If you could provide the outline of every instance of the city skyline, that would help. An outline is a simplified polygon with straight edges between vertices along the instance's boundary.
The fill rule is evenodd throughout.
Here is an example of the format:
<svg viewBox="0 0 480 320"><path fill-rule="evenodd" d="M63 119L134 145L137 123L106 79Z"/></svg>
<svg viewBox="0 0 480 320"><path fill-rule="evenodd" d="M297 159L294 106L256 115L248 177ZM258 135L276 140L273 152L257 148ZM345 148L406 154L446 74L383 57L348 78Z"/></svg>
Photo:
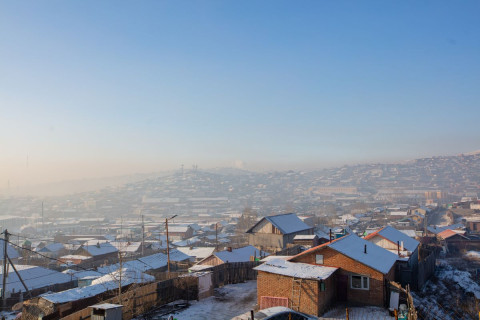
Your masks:
<svg viewBox="0 0 480 320"><path fill-rule="evenodd" d="M341 2L306 2L301 5L287 2L167 2L85 1L81 3L53 1L46 3L5 1L0 12L0 35L4 50L0 50L0 98L1 190L8 182L15 187L59 181L171 170L198 164L201 168L234 167L256 170L313 169L348 164L398 161L440 155L454 155L479 149L479 90L480 22L476 15L480 6L478 2L451 3L444 1L388 3L373 1L359 3Z"/></svg>

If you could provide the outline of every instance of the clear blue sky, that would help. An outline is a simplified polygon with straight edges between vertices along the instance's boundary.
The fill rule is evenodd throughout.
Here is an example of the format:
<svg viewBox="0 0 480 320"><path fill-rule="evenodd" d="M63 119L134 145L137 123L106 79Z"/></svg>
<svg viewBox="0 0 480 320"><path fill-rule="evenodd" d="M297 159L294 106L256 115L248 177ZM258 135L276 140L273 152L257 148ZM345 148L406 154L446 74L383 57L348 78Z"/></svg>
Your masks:
<svg viewBox="0 0 480 320"><path fill-rule="evenodd" d="M246 169L313 168L347 163L393 161L435 155L448 155L480 149L480 1L117 1L62 1L1 1L0 6L0 156L0 186L7 180L16 185L66 179L163 170L196 163L201 167L244 165Z"/></svg>

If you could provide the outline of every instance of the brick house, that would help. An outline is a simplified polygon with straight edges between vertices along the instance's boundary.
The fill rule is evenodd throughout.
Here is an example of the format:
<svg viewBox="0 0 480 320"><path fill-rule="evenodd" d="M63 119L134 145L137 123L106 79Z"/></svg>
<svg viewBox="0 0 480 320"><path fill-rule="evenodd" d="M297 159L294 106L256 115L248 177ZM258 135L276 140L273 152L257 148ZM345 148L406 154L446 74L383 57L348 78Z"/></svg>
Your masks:
<svg viewBox="0 0 480 320"><path fill-rule="evenodd" d="M335 279L334 275L338 268L301 263L293 263L280 258L270 260L254 269L258 271L257 282L257 297L260 310L274 306L282 306L291 308L298 311L313 315L321 315L331 306L335 299Z"/></svg>
<svg viewBox="0 0 480 320"><path fill-rule="evenodd" d="M294 237L297 235L313 235L314 228L306 224L293 213L284 214L264 217L248 230L246 232L248 235L248 242L249 244L267 251L276 251L286 248L288 243L293 243Z"/></svg>
<svg viewBox="0 0 480 320"><path fill-rule="evenodd" d="M353 234L350 234L332 241L310 249L295 256L289 259L290 262L304 263L313 265L334 267L339 269L335 275L336 301L347 303L351 305L365 305L386 306L389 298L388 285L388 281L393 281L395 278L395 267L397 256L389 251L359 237Z"/></svg>

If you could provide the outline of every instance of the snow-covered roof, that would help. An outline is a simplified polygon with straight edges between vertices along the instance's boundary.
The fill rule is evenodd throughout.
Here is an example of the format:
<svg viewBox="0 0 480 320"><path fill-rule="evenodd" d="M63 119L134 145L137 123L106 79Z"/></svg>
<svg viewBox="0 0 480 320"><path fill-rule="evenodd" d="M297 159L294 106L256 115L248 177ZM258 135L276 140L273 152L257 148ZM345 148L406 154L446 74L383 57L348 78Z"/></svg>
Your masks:
<svg viewBox="0 0 480 320"><path fill-rule="evenodd" d="M56 284L66 283L72 281L71 276L57 271L37 266L27 265L16 265L15 266L21 277L30 291L31 290L46 287ZM9 268L9 272L6 281L6 292L17 292L21 291L25 292L25 289L22 284L16 273L10 265ZM4 276L2 270L0 270L0 277Z"/></svg>
<svg viewBox="0 0 480 320"><path fill-rule="evenodd" d="M192 248L188 247L178 247L177 249L185 254L196 258L197 259L203 259L209 256L214 252L215 248L213 247L196 247Z"/></svg>
<svg viewBox="0 0 480 320"><path fill-rule="evenodd" d="M68 269L62 272L63 273L72 276L77 279L83 279L90 278L88 279L94 278L98 278L105 275L97 271L92 270L78 271Z"/></svg>
<svg viewBox="0 0 480 320"><path fill-rule="evenodd" d="M269 256L268 256L262 259L261 262L268 262L275 259L280 259L287 260L293 257L294 256L281 256L271 255Z"/></svg>
<svg viewBox="0 0 480 320"><path fill-rule="evenodd" d="M350 234L305 251L288 260L292 260L297 257L309 254L322 248L323 247L329 247L344 255L384 274L388 273L397 260L397 255L394 254L385 249L354 234ZM365 254L365 247L367 252Z"/></svg>
<svg viewBox="0 0 480 320"><path fill-rule="evenodd" d="M214 253L215 256L224 262L246 262L250 261L250 256L262 257L270 255L268 253L257 249L253 246L249 245L241 248L232 249L232 251L227 250Z"/></svg>
<svg viewBox="0 0 480 320"><path fill-rule="evenodd" d="M306 224L294 213L290 213L286 214L282 214L273 216L268 216L263 218L247 231L247 233L251 232L258 224L262 223L262 221L267 220L284 234L288 234L310 229L313 229Z"/></svg>
<svg viewBox="0 0 480 320"><path fill-rule="evenodd" d="M254 268L256 270L293 277L305 279L320 280L324 280L331 276L339 268L331 267L321 266L303 263L295 263L287 261L283 259L272 259L272 260Z"/></svg>
<svg viewBox="0 0 480 320"><path fill-rule="evenodd" d="M83 245L81 248L85 249L89 254L93 256L97 256L106 254L110 253L119 252L117 251L119 250L109 243L98 243L94 245Z"/></svg>
<svg viewBox="0 0 480 320"><path fill-rule="evenodd" d="M295 235L294 240L312 240L316 237L318 237L315 234L313 235Z"/></svg>
<svg viewBox="0 0 480 320"><path fill-rule="evenodd" d="M136 252L140 249L141 245L141 242L137 242L117 241L113 241L109 243L121 252L128 252L133 253L131 252Z"/></svg>
<svg viewBox="0 0 480 320"><path fill-rule="evenodd" d="M19 255L16 249L14 249L7 241L7 254L10 259L14 259L19 258ZM0 260L3 260L4 258L3 250L4 246L4 240L2 239L0 239L0 248L2 248L2 250L0 250Z"/></svg>
<svg viewBox="0 0 480 320"><path fill-rule="evenodd" d="M188 226L169 226L168 231L171 232L177 232L182 233L187 232L190 227Z"/></svg>
<svg viewBox="0 0 480 320"><path fill-rule="evenodd" d="M408 236L413 238L416 237L416 233L415 230L407 229L409 230L398 230L401 232L407 235Z"/></svg>
<svg viewBox="0 0 480 320"><path fill-rule="evenodd" d="M80 288L76 288L64 291L42 295L42 298L53 303L64 303L89 298L110 290L114 290L118 289L118 280L111 280L119 278L119 273L112 275L106 275L97 279L92 282L92 285ZM154 281L155 278L149 275L140 273L134 270L129 270L127 267L122 275L122 285L125 286L134 283L141 283Z"/></svg>
<svg viewBox="0 0 480 320"><path fill-rule="evenodd" d="M162 253L158 253L150 256L143 257L123 263L123 266L129 268L137 270L144 272L150 270L158 269L167 266L167 255ZM174 249L175 250L170 250L170 261L181 262L181 261L190 260L192 257ZM98 272L106 273L111 272L119 268L119 263L111 265L104 267L98 268Z"/></svg>
<svg viewBox="0 0 480 320"><path fill-rule="evenodd" d="M142 283L154 281L155 277L144 273L134 268L124 267L124 268L116 270L92 281L92 285L101 284L111 282L116 282L118 287L119 281L121 281L122 287L131 283Z"/></svg>
<svg viewBox="0 0 480 320"><path fill-rule="evenodd" d="M403 242L404 248L412 252L416 250L420 243L416 240L410 237L394 228L390 226L387 226L379 230L366 236L365 239L368 240L373 238L379 236L395 244Z"/></svg>
<svg viewBox="0 0 480 320"><path fill-rule="evenodd" d="M85 260L92 259L92 257L81 255L65 255L58 258L64 260L70 260L68 259L75 260Z"/></svg>

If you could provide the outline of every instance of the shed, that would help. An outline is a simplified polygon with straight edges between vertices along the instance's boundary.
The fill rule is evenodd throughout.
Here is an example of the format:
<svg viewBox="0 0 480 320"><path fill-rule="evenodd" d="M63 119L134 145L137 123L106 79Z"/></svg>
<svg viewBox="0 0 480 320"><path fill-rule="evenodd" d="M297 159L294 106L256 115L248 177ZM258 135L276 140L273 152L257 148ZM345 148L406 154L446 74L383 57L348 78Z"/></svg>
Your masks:
<svg viewBox="0 0 480 320"><path fill-rule="evenodd" d="M99 304L91 306L91 319L94 320L122 320L122 305L106 303L102 304Z"/></svg>

